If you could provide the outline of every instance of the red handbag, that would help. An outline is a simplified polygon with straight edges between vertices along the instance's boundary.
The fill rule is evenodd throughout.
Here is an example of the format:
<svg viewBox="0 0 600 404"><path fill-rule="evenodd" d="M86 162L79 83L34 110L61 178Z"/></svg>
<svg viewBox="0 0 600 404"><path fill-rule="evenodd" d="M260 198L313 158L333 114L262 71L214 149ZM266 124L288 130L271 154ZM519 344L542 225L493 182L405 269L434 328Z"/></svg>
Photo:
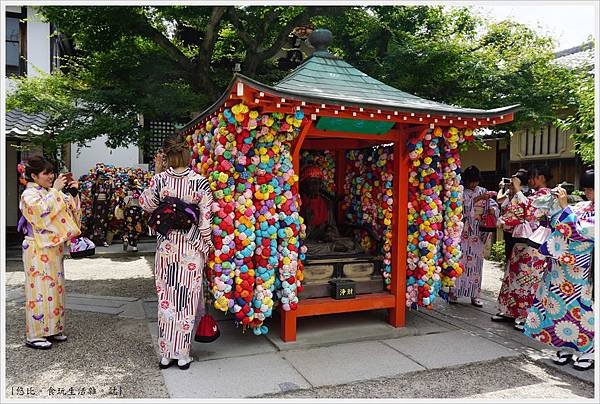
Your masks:
<svg viewBox="0 0 600 404"><path fill-rule="evenodd" d="M489 199L486 204L485 212L482 216L481 220L479 224L479 231L484 232L495 232L497 228L497 217L493 214L489 214L488 212L490 208Z"/></svg>
<svg viewBox="0 0 600 404"><path fill-rule="evenodd" d="M201 318L198 326L196 332L194 340L198 342L205 343L209 343L215 341L220 335L220 331L218 327L217 323L214 319L210 314L204 314Z"/></svg>

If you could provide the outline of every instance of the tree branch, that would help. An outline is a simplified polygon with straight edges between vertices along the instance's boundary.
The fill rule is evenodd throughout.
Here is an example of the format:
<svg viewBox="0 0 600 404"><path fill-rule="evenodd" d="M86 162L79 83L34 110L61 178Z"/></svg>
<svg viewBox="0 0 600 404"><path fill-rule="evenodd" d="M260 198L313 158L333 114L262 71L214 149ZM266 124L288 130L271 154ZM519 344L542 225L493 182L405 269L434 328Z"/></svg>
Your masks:
<svg viewBox="0 0 600 404"><path fill-rule="evenodd" d="M236 27L236 32L239 36L243 43L251 50L255 52L258 46L256 40L245 31L243 29L243 25L240 19L240 17L235 7L231 7L228 11L228 14L230 18L232 23Z"/></svg>
<svg viewBox="0 0 600 404"><path fill-rule="evenodd" d="M259 63L272 57L279 51L287 39L287 38L294 28L308 22L310 18L316 15L335 15L343 12L343 7L330 6L330 7L306 7L303 12L292 19L282 28L273 44L268 48L256 53Z"/></svg>
<svg viewBox="0 0 600 404"><path fill-rule="evenodd" d="M150 23L147 18L144 17L143 20L146 25L146 32L148 36L172 58L186 70L189 71L193 71L194 65L168 38L164 36L164 34L154 27Z"/></svg>
<svg viewBox="0 0 600 404"><path fill-rule="evenodd" d="M218 28L225 12L227 11L227 7L213 7L210 19L208 25L206 26L204 38L200 47L199 64L203 65L203 68L207 71L210 64L212 52L213 52L215 44L217 38Z"/></svg>

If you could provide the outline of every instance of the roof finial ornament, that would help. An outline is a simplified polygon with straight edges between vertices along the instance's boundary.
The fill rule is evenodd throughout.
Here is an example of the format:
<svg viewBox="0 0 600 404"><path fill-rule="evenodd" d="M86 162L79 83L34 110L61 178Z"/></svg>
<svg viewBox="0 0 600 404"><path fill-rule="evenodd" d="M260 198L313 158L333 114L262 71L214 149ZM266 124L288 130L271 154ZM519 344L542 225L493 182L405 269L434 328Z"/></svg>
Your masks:
<svg viewBox="0 0 600 404"><path fill-rule="evenodd" d="M333 38L331 31L327 29L316 29L309 35L308 39L310 43L315 49L313 53L314 56L329 57L334 57L327 49L329 45L331 45Z"/></svg>

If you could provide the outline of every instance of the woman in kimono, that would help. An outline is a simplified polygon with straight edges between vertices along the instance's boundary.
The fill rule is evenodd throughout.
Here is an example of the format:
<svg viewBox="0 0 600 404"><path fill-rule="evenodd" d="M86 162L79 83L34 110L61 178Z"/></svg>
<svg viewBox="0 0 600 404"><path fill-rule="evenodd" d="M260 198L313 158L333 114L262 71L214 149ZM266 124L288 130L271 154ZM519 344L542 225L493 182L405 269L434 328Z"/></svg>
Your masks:
<svg viewBox="0 0 600 404"><path fill-rule="evenodd" d="M77 191L79 184L75 180L67 184L67 177L62 174L55 179L53 164L40 155L29 159L25 166L26 188L20 198L20 209L26 222L26 235L22 244L25 275L26 321L26 346L35 349L50 349L53 342L65 341L65 282L63 260L65 244L80 234L80 203ZM64 193L66 185L71 193Z"/></svg>
<svg viewBox="0 0 600 404"><path fill-rule="evenodd" d="M448 303L457 303L457 297L469 297L473 306L480 307L484 306L480 299L483 269L483 247L492 233L480 231L480 214L476 214L475 206L485 201L486 213L498 216L498 207L492 196L494 195L478 185L481 179L479 169L473 165L464 170L462 177L465 186L463 195L464 201L463 215L464 225L462 234L461 245L462 256L461 261L464 267L463 273L456 279L454 287L450 288Z"/></svg>
<svg viewBox="0 0 600 404"><path fill-rule="evenodd" d="M533 169L529 181L532 192L528 198L524 195L521 188L521 181L519 177L513 176L511 182L514 194L504 212L502 218L506 229L511 229L514 244L510 255L498 298L498 313L490 318L495 322L513 321L515 329L522 331L527 317L527 313L532 304L537 289L541 281L546 265L546 258L538 252L537 248L519 241L529 237L540 225L548 226L547 219L542 210L536 209L533 205L536 200L550 194L550 190L545 183L552 177L546 167Z"/></svg>
<svg viewBox="0 0 600 404"><path fill-rule="evenodd" d="M143 211L139 204L139 200L141 193L140 187L136 184L137 180L130 178L129 185L126 189L126 195L124 198L124 213L123 246L123 250L127 252L128 246L131 246L134 252L138 251L137 245L140 235L143 230Z"/></svg>
<svg viewBox="0 0 600 404"><path fill-rule="evenodd" d="M105 247L109 246L107 242L107 235L109 219L110 201L110 189L108 177L103 171L97 170L96 175L96 181L92 189L93 201L92 212L93 218L90 224L93 230L92 240L98 245L101 245Z"/></svg>
<svg viewBox="0 0 600 404"><path fill-rule="evenodd" d="M203 269L211 246L211 224L213 196L207 179L191 170L189 164L191 157L189 148L179 135L166 139L165 148L167 168L164 172L159 164L156 169L157 173L139 199L140 205L145 211L152 213L166 197L175 197L186 203L197 205L200 212L197 223L192 223L190 230L171 230L166 237L158 233L155 262L155 276L158 299L158 343L161 354L159 366L162 369L172 366L176 361L180 369L188 369L191 361L190 352L196 313L201 298Z"/></svg>
<svg viewBox="0 0 600 404"><path fill-rule="evenodd" d="M557 348L567 348L557 352L554 362L563 365L574 359L573 367L579 370L586 370L594 367L594 329L593 292L594 266L593 267L595 214L594 207L594 170L587 170L582 177L579 185L584 189L587 200L569 208L566 190L559 188L557 198L562 210L556 221L551 224L553 232L539 250L550 258L551 266L537 291L534 302L528 313L524 331L525 335ZM570 349L582 353L577 358L571 354Z"/></svg>

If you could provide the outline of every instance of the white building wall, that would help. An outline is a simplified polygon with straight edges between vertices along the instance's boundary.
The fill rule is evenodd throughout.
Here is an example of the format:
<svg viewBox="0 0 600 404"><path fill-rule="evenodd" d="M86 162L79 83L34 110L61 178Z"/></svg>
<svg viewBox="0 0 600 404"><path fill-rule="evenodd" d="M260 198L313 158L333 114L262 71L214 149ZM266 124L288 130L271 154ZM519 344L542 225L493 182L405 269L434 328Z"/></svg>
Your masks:
<svg viewBox="0 0 600 404"><path fill-rule="evenodd" d="M83 147L78 150L77 145L71 144L71 170L75 178L87 173L92 168L94 168L97 162L123 167L140 167L147 170L148 164L139 164L140 160L140 151L138 146L132 146L125 148L112 149L106 146L106 137L101 137L91 141L85 145L88 147Z"/></svg>
<svg viewBox="0 0 600 404"><path fill-rule="evenodd" d="M39 75L38 69L45 73L50 73L50 24L41 21L34 7L27 7L27 76L32 77Z"/></svg>
<svg viewBox="0 0 600 404"><path fill-rule="evenodd" d="M5 170L6 174L5 178L6 190L6 226L16 226L18 219L17 215L18 207L18 201L19 199L17 187L18 182L17 173L17 151L12 146L10 141L6 141L5 146L6 159L5 162Z"/></svg>

